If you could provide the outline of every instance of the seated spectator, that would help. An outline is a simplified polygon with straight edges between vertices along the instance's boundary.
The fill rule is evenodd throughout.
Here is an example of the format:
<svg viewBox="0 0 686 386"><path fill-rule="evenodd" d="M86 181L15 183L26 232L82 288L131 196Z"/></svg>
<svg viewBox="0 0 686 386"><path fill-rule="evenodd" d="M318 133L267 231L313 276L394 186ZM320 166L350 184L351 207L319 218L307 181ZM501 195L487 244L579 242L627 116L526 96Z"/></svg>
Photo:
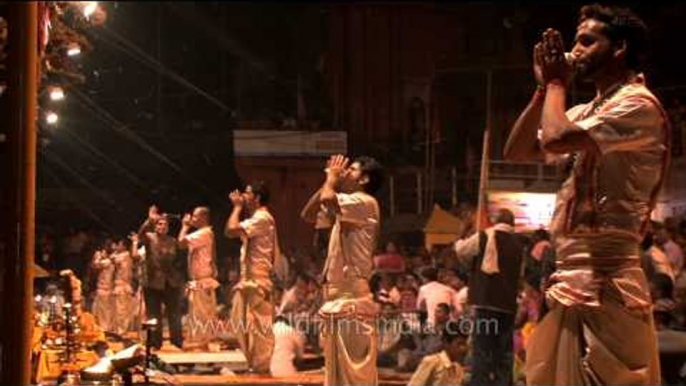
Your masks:
<svg viewBox="0 0 686 386"><path fill-rule="evenodd" d="M661 373L663 378L662 384L667 385L681 385L686 384L686 379L681 371L686 363L686 333L673 328L676 324L675 312L677 308L677 304L672 297L673 289L671 281L664 275L657 274L651 281L651 294L654 300L654 305L653 312L657 334L658 347L660 358Z"/></svg>
<svg viewBox="0 0 686 386"><path fill-rule="evenodd" d="M673 278L678 277L681 273L684 263L684 259L683 252L678 244L674 242L671 235L667 230L663 224L657 223L653 226L654 234L654 243L665 255L672 269L673 274Z"/></svg>
<svg viewBox="0 0 686 386"><path fill-rule="evenodd" d="M415 312L417 309L417 301L418 289L417 285L418 281L416 277L412 274L408 274L401 277L398 283L398 288L400 295L400 300L399 307L401 312L406 313Z"/></svg>
<svg viewBox="0 0 686 386"><path fill-rule="evenodd" d="M442 350L438 353L424 357L407 385L414 386L462 385L464 378L464 370L462 366L462 362L468 350L467 340L467 336L460 328L460 322L453 321L444 327L441 335L442 339Z"/></svg>
<svg viewBox="0 0 686 386"><path fill-rule="evenodd" d="M309 298L310 296L310 285L313 281L313 279L307 275L301 273L296 276L295 281L291 287L286 291L284 293L281 299L280 305L277 311L277 314L281 315L289 313L295 313L306 312L310 310L312 306Z"/></svg>
<svg viewBox="0 0 686 386"><path fill-rule="evenodd" d="M400 293L398 289L395 285L393 278L388 273L384 273L380 275L380 281L379 286L380 286L377 297L380 303L384 303L389 304L397 308L400 303L401 297Z"/></svg>
<svg viewBox="0 0 686 386"><path fill-rule="evenodd" d="M514 353L523 361L525 358L525 348L528 340L538 323L543 297L540 291L541 274L534 272L529 272L525 277L523 290L518 302L518 309L515 318L515 334Z"/></svg>
<svg viewBox="0 0 686 386"><path fill-rule="evenodd" d="M654 304L662 303L663 305L668 303L675 305L671 308L676 308L676 304L674 298L674 285L670 277L664 274L656 273L650 280L650 290L651 296Z"/></svg>
<svg viewBox="0 0 686 386"><path fill-rule="evenodd" d="M539 229L534 232L532 239L532 245L530 255L533 259L539 262L541 261L547 249L551 248L550 237L547 231L543 229Z"/></svg>
<svg viewBox="0 0 686 386"><path fill-rule="evenodd" d="M463 316L467 307L468 285L467 287L468 277L467 273L459 269L447 270L446 277L446 284L457 291L455 303L453 305L455 309L453 319L457 319Z"/></svg>
<svg viewBox="0 0 686 386"><path fill-rule="evenodd" d="M449 304L452 308L457 308L459 303L457 299L457 291L445 284L438 281L438 274L436 269L429 267L422 270L422 275L427 280L426 284L422 285L419 290L417 301L417 310L426 310L427 314L427 322L430 327L435 324L435 311L438 304L443 303Z"/></svg>
<svg viewBox="0 0 686 386"><path fill-rule="evenodd" d="M674 283L675 277L675 273L671 264L666 254L656 244L656 236L648 231L644 238L641 246L647 261L650 262L650 266L646 274L663 274L669 277Z"/></svg>
<svg viewBox="0 0 686 386"><path fill-rule="evenodd" d="M452 310L450 305L446 303L441 303L437 305L434 313L435 317L435 323L420 330L420 333L412 336L412 349L406 346L404 351L402 348L398 354L398 363L400 371L413 371L416 367L425 356L434 354L440 351L442 347L441 338L441 334L451 319L451 314Z"/></svg>
<svg viewBox="0 0 686 386"><path fill-rule="evenodd" d="M304 335L290 324L289 318L282 316L277 316L273 325L275 341L274 348L270 364L270 372L273 377L286 377L296 375L297 373L296 362L303 357L306 339Z"/></svg>
<svg viewBox="0 0 686 386"><path fill-rule="evenodd" d="M405 258L399 253L398 249L393 242L388 242L385 251L385 253L374 256L374 270L378 272L391 273L401 273L405 271Z"/></svg>

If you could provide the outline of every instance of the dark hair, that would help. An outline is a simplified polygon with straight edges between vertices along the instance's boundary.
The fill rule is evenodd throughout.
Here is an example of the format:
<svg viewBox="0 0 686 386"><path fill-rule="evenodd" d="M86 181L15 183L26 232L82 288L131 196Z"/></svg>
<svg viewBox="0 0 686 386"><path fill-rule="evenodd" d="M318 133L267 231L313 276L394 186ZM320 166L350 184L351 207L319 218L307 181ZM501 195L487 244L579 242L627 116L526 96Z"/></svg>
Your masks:
<svg viewBox="0 0 686 386"><path fill-rule="evenodd" d="M256 181L252 181L248 186L250 186L254 195L260 197L260 204L264 205L268 204L270 199L270 192L265 182L261 180Z"/></svg>
<svg viewBox="0 0 686 386"><path fill-rule="evenodd" d="M362 174L368 176L369 181L364 188L366 193L374 195L382 186L385 174L383 166L373 158L366 156L359 156L352 161L359 163Z"/></svg>
<svg viewBox="0 0 686 386"><path fill-rule="evenodd" d="M293 286L299 280L303 281L303 282L308 284L314 281L314 280L309 274L302 272L298 272L295 277L293 281Z"/></svg>
<svg viewBox="0 0 686 386"><path fill-rule="evenodd" d="M580 23L589 19L593 19L602 22L605 26L603 32L612 42L617 43L623 40L626 44L626 63L629 68L633 70L640 69L643 63L648 45L648 30L646 24L635 14L630 9L611 6L605 6L597 4L586 5L581 8L579 20Z"/></svg>
<svg viewBox="0 0 686 386"><path fill-rule="evenodd" d="M290 326L292 325L291 320L291 318L286 316L287 315L277 315L274 320L274 324L275 324L280 321Z"/></svg>
<svg viewBox="0 0 686 386"><path fill-rule="evenodd" d="M421 273L422 276L426 279L430 281L437 281L438 277L438 272L435 268L431 267L426 267L428 268L423 269Z"/></svg>
<svg viewBox="0 0 686 386"><path fill-rule="evenodd" d="M369 280L369 287L371 292L375 294L381 289L380 282L381 284L381 277L379 273L374 273Z"/></svg>
<svg viewBox="0 0 686 386"><path fill-rule="evenodd" d="M515 218L513 212L508 209L502 208L497 211L495 218L495 223L501 223L508 224L512 226L516 225L515 224Z"/></svg>
<svg viewBox="0 0 686 386"><path fill-rule="evenodd" d="M440 303L435 307L440 308L447 314L450 314L451 312L451 306L447 303L442 302L444 303Z"/></svg>
<svg viewBox="0 0 686 386"><path fill-rule="evenodd" d="M452 269L452 270L458 279L459 279L466 284L468 283L469 279L469 275L466 271L466 270L458 268L454 268L456 269Z"/></svg>
<svg viewBox="0 0 686 386"><path fill-rule="evenodd" d="M125 246L127 250L131 247L131 242L127 237L121 236L117 236L112 240L116 243L121 243Z"/></svg>
<svg viewBox="0 0 686 386"><path fill-rule="evenodd" d="M549 233L544 229L536 229L538 230L534 231L533 236L532 238L537 241L543 241L541 240L549 241L550 239Z"/></svg>
<svg viewBox="0 0 686 386"><path fill-rule="evenodd" d="M653 239L654 235L653 232L649 231L647 232L646 232L641 243L641 248L643 251L647 251L654 244Z"/></svg>
<svg viewBox="0 0 686 386"><path fill-rule="evenodd" d="M457 339L467 339L467 334L462 330L462 325L464 318L456 321L452 320L447 322L444 328L441 332L441 336L443 343L447 345L451 343Z"/></svg>
<svg viewBox="0 0 686 386"><path fill-rule="evenodd" d="M673 298L674 290L674 285L671 278L665 274L661 273L656 273L652 278L652 283L657 293L657 299L653 299L653 301L666 298L669 299Z"/></svg>
<svg viewBox="0 0 686 386"><path fill-rule="evenodd" d="M532 269L525 273L525 274L524 278L525 282L535 290L540 293L540 288L542 277L540 270Z"/></svg>
<svg viewBox="0 0 686 386"><path fill-rule="evenodd" d="M203 206L197 206L194 211L197 210L198 210L199 214L205 218L207 223L210 223L211 219L210 215L210 211L209 207Z"/></svg>

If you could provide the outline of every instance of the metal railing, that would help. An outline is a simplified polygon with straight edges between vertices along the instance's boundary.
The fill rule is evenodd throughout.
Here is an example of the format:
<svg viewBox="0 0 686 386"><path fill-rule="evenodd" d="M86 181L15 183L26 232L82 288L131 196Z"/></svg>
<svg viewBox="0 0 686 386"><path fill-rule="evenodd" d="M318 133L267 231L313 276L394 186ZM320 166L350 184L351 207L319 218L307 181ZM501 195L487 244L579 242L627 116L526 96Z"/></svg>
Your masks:
<svg viewBox="0 0 686 386"><path fill-rule="evenodd" d="M389 186L386 197L389 216L401 214L421 214L431 209L435 202L445 208L455 207L458 203L458 197L464 195L476 197L478 193L480 166L467 173L458 171L456 167L447 167L434 170L433 175L425 169L413 168L406 168L391 170L389 174ZM494 160L489 164L489 182L499 181L501 186L512 182L512 190L538 186L549 186L560 181L560 174L556 167L539 163L517 163Z"/></svg>

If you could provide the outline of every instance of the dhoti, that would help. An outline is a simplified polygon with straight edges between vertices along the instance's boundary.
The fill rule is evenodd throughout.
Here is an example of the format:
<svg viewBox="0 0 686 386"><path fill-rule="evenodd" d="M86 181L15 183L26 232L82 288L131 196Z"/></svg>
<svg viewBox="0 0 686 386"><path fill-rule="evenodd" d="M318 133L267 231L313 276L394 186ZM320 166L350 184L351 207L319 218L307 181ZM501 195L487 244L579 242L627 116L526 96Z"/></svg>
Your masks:
<svg viewBox="0 0 686 386"><path fill-rule="evenodd" d="M273 331L273 323L275 310L271 300L270 292L264 288L257 286L245 286L240 283L236 286L232 301L231 320L235 335L251 369L258 373L268 373L275 342Z"/></svg>
<svg viewBox="0 0 686 386"><path fill-rule="evenodd" d="M323 322L322 337L324 347L325 363L325 386L344 385L375 385L379 382L376 364L378 340L376 330L376 319L379 310L378 305L374 302L366 281L362 280L354 280L339 285L327 284L324 289L326 301L319 312Z"/></svg>
<svg viewBox="0 0 686 386"><path fill-rule="evenodd" d="M95 318L97 323L104 331L111 332L113 331L115 326L114 321L115 304L113 295L110 293L97 293L97 291L93 301L92 309L92 313Z"/></svg>
<svg viewBox="0 0 686 386"><path fill-rule="evenodd" d="M122 335L129 331L132 320L135 315L133 305L134 307L134 298L131 289L121 289L115 288L112 296L114 305L113 328L115 333Z"/></svg>
<svg viewBox="0 0 686 386"><path fill-rule="evenodd" d="M187 289L188 303L187 325L189 329L188 340L189 344L194 345L198 345L207 344L218 335L216 302L216 297L215 290L219 285L217 281L211 278L197 281Z"/></svg>
<svg viewBox="0 0 686 386"><path fill-rule="evenodd" d="M660 384L660 375L656 336L653 324L652 309L646 278L636 259L617 259L616 263L606 264L601 268L594 263L589 267L582 259L576 260L558 262L559 270L550 278L556 281L547 292L548 300L553 303L551 310L538 325L527 345L526 373L528 385L651 385ZM599 289L593 289L593 285L599 285Z"/></svg>

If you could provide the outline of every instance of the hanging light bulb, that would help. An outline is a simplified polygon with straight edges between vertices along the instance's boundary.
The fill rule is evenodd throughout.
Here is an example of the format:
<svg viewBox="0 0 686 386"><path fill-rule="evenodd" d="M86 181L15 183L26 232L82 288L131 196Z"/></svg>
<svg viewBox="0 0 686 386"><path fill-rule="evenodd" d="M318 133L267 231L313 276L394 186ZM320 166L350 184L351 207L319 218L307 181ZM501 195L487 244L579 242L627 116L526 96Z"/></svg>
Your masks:
<svg viewBox="0 0 686 386"><path fill-rule="evenodd" d="M56 113L51 111L46 114L46 122L51 125L52 125L56 124L59 118L57 114Z"/></svg>
<svg viewBox="0 0 686 386"><path fill-rule="evenodd" d="M55 86L50 89L50 93L49 93L51 101L58 101L62 100L66 97L62 88L57 86Z"/></svg>
<svg viewBox="0 0 686 386"><path fill-rule="evenodd" d="M85 17L88 18L95 12L97 8L98 2L94 1L90 1L86 2L82 2L84 5L83 12Z"/></svg>
<svg viewBox="0 0 686 386"><path fill-rule="evenodd" d="M75 56L80 54L81 53L81 49L79 45L75 43L71 43L68 47L67 54L69 56Z"/></svg>

